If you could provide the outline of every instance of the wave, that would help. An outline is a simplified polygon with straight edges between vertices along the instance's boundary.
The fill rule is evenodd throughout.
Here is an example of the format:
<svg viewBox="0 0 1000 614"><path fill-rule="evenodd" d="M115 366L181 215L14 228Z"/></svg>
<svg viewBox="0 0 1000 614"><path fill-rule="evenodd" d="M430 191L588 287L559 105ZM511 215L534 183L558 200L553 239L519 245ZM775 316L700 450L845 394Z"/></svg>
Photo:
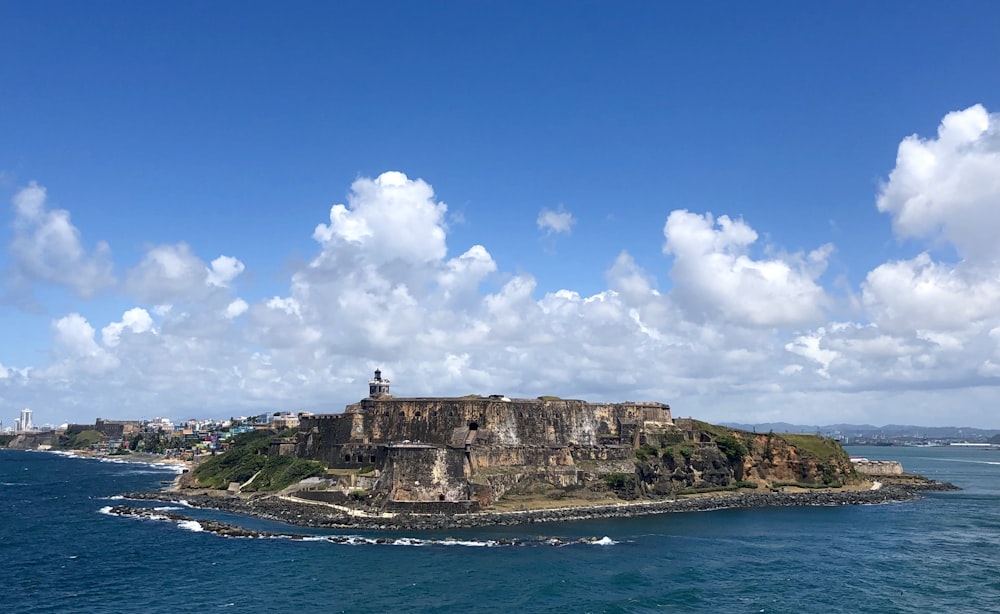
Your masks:
<svg viewBox="0 0 1000 614"><path fill-rule="evenodd" d="M445 547L490 547L543 545L557 547L584 545L610 546L620 543L607 536L601 538L593 537L572 538L546 537L530 540L518 538L505 538L484 540L451 538L381 537L370 537L355 535L307 535L258 531L209 520L200 521L173 513L176 507L168 506L150 508L119 506L103 506L98 513L141 520L166 521L175 522L180 529L196 532L205 532L228 538L273 539L285 539L346 545L380 545L414 547L440 546Z"/></svg>
<svg viewBox="0 0 1000 614"><path fill-rule="evenodd" d="M953 462L975 464L979 464L992 465L996 466L1000 465L1000 461L988 461L974 460L962 459L942 458L934 460L941 460L939 461Z"/></svg>

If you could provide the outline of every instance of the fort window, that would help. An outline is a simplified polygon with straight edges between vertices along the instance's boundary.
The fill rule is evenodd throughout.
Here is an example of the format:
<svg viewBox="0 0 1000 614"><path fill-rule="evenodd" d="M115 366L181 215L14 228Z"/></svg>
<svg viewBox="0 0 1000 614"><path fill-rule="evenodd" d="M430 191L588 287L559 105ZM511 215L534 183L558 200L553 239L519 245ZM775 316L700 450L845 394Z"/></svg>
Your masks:
<svg viewBox="0 0 1000 614"><path fill-rule="evenodd" d="M351 460L351 456L348 454L344 456L344 461L349 463Z"/></svg>
<svg viewBox="0 0 1000 614"><path fill-rule="evenodd" d="M422 416L422 412L418 411L414 414L415 419L416 418L420 418Z"/></svg>
<svg viewBox="0 0 1000 614"><path fill-rule="evenodd" d="M438 500L442 502L445 501L445 495L442 493L438 495Z"/></svg>
<svg viewBox="0 0 1000 614"><path fill-rule="evenodd" d="M469 423L468 427L470 431L477 431L478 429L478 425L476 422L473 422Z"/></svg>
<svg viewBox="0 0 1000 614"><path fill-rule="evenodd" d="M371 455L370 458L370 462L375 463L376 461L376 457L375 455Z"/></svg>
<svg viewBox="0 0 1000 614"><path fill-rule="evenodd" d="M404 418L405 417L405 413L404 411L400 411L398 415L399 415L400 418Z"/></svg>

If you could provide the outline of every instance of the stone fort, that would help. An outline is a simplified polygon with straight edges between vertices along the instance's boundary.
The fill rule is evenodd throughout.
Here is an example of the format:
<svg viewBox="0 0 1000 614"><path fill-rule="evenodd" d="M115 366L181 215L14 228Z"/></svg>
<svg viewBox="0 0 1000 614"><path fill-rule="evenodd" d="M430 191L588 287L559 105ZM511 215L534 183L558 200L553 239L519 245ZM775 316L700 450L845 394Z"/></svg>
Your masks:
<svg viewBox="0 0 1000 614"><path fill-rule="evenodd" d="M297 436L272 440L272 452L325 461L331 469L351 475L353 487L362 484L389 507L408 508L429 504L486 507L526 481L561 487L583 486L610 473L634 473L635 449L652 437L674 428L669 405L655 402L594 403L548 397L513 399L500 395L447 398L398 398L389 394L389 382L378 369L369 383L369 397L346 407L343 413L302 415Z"/></svg>

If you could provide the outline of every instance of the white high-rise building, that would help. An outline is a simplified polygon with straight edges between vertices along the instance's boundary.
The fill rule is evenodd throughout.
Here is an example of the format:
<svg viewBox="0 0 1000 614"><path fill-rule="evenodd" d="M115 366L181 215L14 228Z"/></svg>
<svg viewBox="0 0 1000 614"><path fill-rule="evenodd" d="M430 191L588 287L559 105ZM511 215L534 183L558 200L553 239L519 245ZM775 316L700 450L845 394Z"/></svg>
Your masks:
<svg viewBox="0 0 1000 614"><path fill-rule="evenodd" d="M29 431L33 430L32 417L32 410L25 408L20 411L20 430L25 431Z"/></svg>

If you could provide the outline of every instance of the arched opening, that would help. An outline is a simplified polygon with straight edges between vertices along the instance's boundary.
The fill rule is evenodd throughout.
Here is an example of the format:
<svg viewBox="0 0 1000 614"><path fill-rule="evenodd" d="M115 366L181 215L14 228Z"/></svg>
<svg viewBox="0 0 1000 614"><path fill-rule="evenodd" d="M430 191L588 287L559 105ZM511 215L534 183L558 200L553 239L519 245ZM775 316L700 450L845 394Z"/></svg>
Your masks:
<svg viewBox="0 0 1000 614"><path fill-rule="evenodd" d="M420 418L422 415L423 414L419 411L416 411L414 415L415 418Z"/></svg>
<svg viewBox="0 0 1000 614"><path fill-rule="evenodd" d="M468 426L469 430L472 431L477 431L478 429L478 423L476 422L470 422Z"/></svg>
<svg viewBox="0 0 1000 614"><path fill-rule="evenodd" d="M438 496L438 500L441 502L445 501L445 495L442 493L441 492Z"/></svg>

